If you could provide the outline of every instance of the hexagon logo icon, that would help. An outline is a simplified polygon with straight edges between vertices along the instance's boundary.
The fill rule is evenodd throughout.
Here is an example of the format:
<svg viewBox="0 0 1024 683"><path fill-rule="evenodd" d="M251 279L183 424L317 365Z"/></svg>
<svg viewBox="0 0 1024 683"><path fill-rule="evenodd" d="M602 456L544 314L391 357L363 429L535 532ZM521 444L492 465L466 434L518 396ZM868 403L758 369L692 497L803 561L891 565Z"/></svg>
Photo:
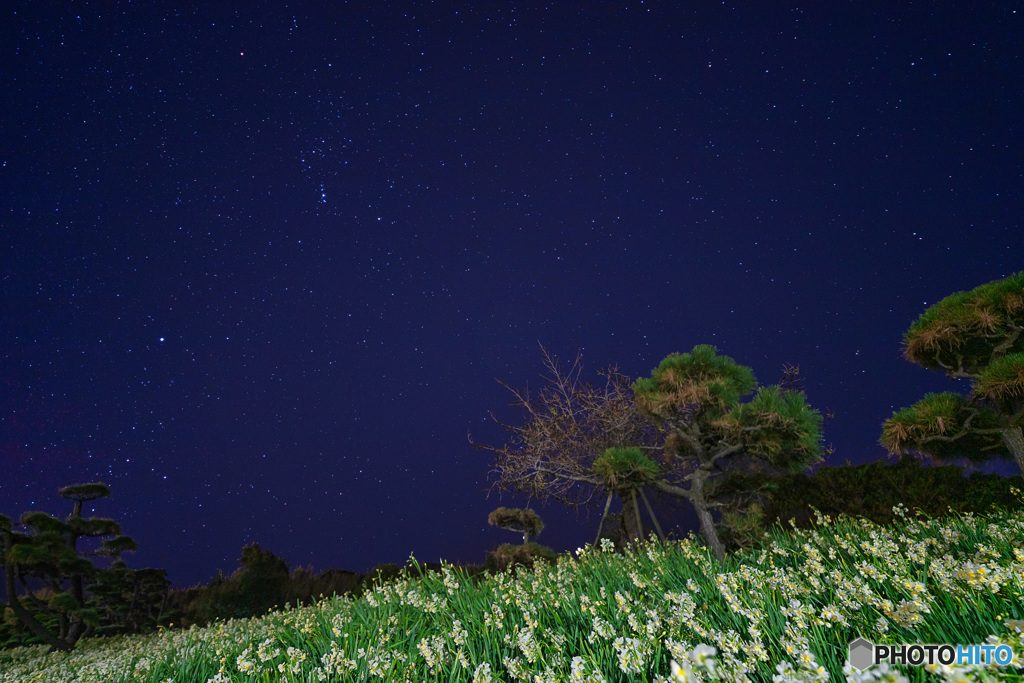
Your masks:
<svg viewBox="0 0 1024 683"><path fill-rule="evenodd" d="M867 640L861 637L849 643L849 661L852 667L860 670L864 670L874 664L873 657L873 645Z"/></svg>

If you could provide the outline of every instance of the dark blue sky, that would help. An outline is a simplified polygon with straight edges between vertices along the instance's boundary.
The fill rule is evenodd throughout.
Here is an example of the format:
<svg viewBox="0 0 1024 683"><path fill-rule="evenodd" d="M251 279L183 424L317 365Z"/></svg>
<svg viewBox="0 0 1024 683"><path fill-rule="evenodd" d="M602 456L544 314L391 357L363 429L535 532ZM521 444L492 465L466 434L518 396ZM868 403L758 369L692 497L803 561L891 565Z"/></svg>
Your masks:
<svg viewBox="0 0 1024 683"><path fill-rule="evenodd" d="M630 376L647 375L665 355L710 342L772 384L785 363L799 364L811 405L836 415L825 423L830 465L878 459L880 426L893 410L955 384L900 359L901 334L930 303L1024 268L1021 3L627 3L594 1L550 3L203 3L200 10L164 2L7 2L0 18L0 310L4 391L0 393L0 511L13 517L30 508L66 514L59 485L104 480L114 493L96 512L117 518L141 546L130 565L167 567L175 584L190 584L234 568L242 546L254 540L297 565L358 569L407 559L481 562L487 549L515 537L486 525L489 510L523 500L487 498L489 459L466 439L502 440L487 411L514 418L498 380L535 384L542 369L538 341L565 357L582 348L588 371L616 362ZM597 523L549 505L542 541L562 551L592 540Z"/></svg>

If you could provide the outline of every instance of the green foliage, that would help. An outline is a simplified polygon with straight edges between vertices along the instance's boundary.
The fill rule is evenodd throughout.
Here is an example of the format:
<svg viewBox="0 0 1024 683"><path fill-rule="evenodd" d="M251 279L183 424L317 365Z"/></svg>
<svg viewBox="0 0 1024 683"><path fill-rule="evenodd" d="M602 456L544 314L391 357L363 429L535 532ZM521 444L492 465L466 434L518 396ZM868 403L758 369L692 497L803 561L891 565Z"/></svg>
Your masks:
<svg viewBox="0 0 1024 683"><path fill-rule="evenodd" d="M998 430L998 417L985 406L972 407L967 398L954 392L930 393L911 407L898 410L883 426L881 442L890 452L897 453L904 449L906 444L921 444L922 450L941 461L963 457L972 462L982 462L991 458L991 451L1001 447L998 435L986 430Z"/></svg>
<svg viewBox="0 0 1024 683"><path fill-rule="evenodd" d="M904 337L904 354L907 359L924 367L941 371L953 378L971 380L971 392L965 396L949 393L928 395L912 407L897 411L883 424L881 442L893 454L915 453L941 459L964 457L974 462L1000 457L1012 457L1024 472L1024 297L1024 271L1008 278L949 296L928 309L913 324Z"/></svg>
<svg viewBox="0 0 1024 683"><path fill-rule="evenodd" d="M980 374L974 388L975 395L997 403L1004 403L1024 398L1024 353L1014 353L996 359Z"/></svg>
<svg viewBox="0 0 1024 683"><path fill-rule="evenodd" d="M99 482L89 483L63 487L58 491L62 497L78 501L88 501L110 496L111 492L108 486Z"/></svg>
<svg viewBox="0 0 1024 683"><path fill-rule="evenodd" d="M311 604L321 597L347 594L358 595L374 581L383 582L391 580L401 572L395 564L379 565L366 575L334 569L315 574L311 568L298 568L288 573L286 562L269 551L264 551L256 544L244 548L239 568L227 578L221 573L208 584L169 591L162 621L172 620L176 625L186 626L207 624L219 620L259 616L276 606Z"/></svg>
<svg viewBox="0 0 1024 683"><path fill-rule="evenodd" d="M636 403L641 411L664 426L668 433L664 446L666 476L653 482L661 492L688 499L697 513L702 535L719 560L724 557L724 547L718 536L715 517L725 514L735 515L756 501L757 476L743 478L754 488L745 493L734 487L731 499L722 498L720 484L737 472L762 472L780 469L796 472L804 469L821 458L821 415L809 407L802 391L796 391L795 368L786 368L786 388L775 386L758 388L753 372L727 356L719 356L714 346L695 346L691 353L669 355L652 373L651 378L641 378L633 384ZM741 399L756 391L756 395L746 402Z"/></svg>
<svg viewBox="0 0 1024 683"><path fill-rule="evenodd" d="M275 607L283 606L286 601L285 591L289 576L287 561L268 550L264 551L257 542L244 547L238 561L240 567L227 578L220 574L207 586L181 592L174 596L173 606L178 615L179 622L194 624L205 624L217 619L246 618L262 614Z"/></svg>
<svg viewBox="0 0 1024 683"><path fill-rule="evenodd" d="M118 556L125 552L135 552L137 549L137 543L129 537L121 535L110 539L104 539L97 554L113 556Z"/></svg>
<svg viewBox="0 0 1024 683"><path fill-rule="evenodd" d="M69 612L80 608L81 606L72 594L67 592L61 592L50 597L47 601L48 607L56 611Z"/></svg>
<svg viewBox="0 0 1024 683"><path fill-rule="evenodd" d="M281 604L282 591L289 577L289 568L285 559L279 558L269 550L263 551L257 542L244 547L239 562L240 566L233 576L236 581L237 590L230 593L227 600L229 613L237 617L244 617L259 614Z"/></svg>
<svg viewBox="0 0 1024 683"><path fill-rule="evenodd" d="M727 549L733 552L757 546L763 542L764 533L769 526L765 509L761 502L753 501L742 510L734 509L728 509L723 512L722 525L722 539Z"/></svg>
<svg viewBox="0 0 1024 683"><path fill-rule="evenodd" d="M166 577L166 571L161 569L130 570L120 558L113 562L109 570L99 573L90 587L91 596L88 603L97 613L99 620L95 631L96 635L111 635L121 633L139 633L151 631L169 620L165 611L170 585Z"/></svg>
<svg viewBox="0 0 1024 683"><path fill-rule="evenodd" d="M358 592L363 576L355 572L336 569L329 569L319 573L315 572L312 567L300 567L292 570L289 579L284 588L284 594L285 602L293 605L306 604L311 604L321 598L329 598L336 595L354 594Z"/></svg>
<svg viewBox="0 0 1024 683"><path fill-rule="evenodd" d="M120 525L112 519L91 517L87 519L74 516L67 521L69 532L77 537L91 537L95 538L107 536L118 536L121 531Z"/></svg>
<svg viewBox="0 0 1024 683"><path fill-rule="evenodd" d="M6 516L0 524L0 565L5 569L5 592L13 621L5 619L0 639L6 642L44 642L56 651L72 649L79 639L100 629L118 629L102 618L117 608L114 590L101 587L116 585L119 575L114 570L95 566L90 558L99 554L117 558L120 553L135 549L134 540L120 534L120 525L111 519L81 516L82 503L109 495L109 490L105 485L97 483L65 487L60 490L62 496L74 501L73 511L64 521L40 511L30 511L22 515L19 525L13 525ZM78 541L84 538L100 539L100 547L91 552L78 548ZM130 599L139 610L144 606L146 596L136 594ZM99 587L98 593L89 590Z"/></svg>
<svg viewBox="0 0 1024 683"><path fill-rule="evenodd" d="M982 285L968 292L959 292L948 296L929 308L911 326L904 337L906 358L924 367L951 373L961 371L967 374L978 374L996 357L1007 354L1024 352L1024 337L1018 333L1024 325L1024 271L1008 278Z"/></svg>
<svg viewBox="0 0 1024 683"><path fill-rule="evenodd" d="M860 635L875 642L1006 643L1019 653L1024 610L1018 578L1019 553L1024 539L1024 517L1019 510L980 517L954 517L940 522L901 518L886 528L855 520L826 521L810 530L773 530L769 543L718 562L690 540L646 543L621 554L589 546L551 566L540 562L534 569L473 580L457 566L438 571L406 572L395 583L365 599L338 598L303 608L146 637L96 641L83 651L54 659L37 649L0 652L0 670L12 681L48 680L165 682L182 681L469 681L562 680L649 681L671 679L673 659L708 681L843 680L848 643ZM864 679L924 681L942 677L902 663L891 670L870 669L860 674ZM955 680L1018 680L1012 670L977 667L954 671Z"/></svg>
<svg viewBox="0 0 1024 683"><path fill-rule="evenodd" d="M640 448L632 447L614 447L608 449L599 457L595 460L593 468L595 473L602 478L609 489L618 490L646 484L658 478L661 474L661 468L644 454Z"/></svg>
<svg viewBox="0 0 1024 683"><path fill-rule="evenodd" d="M42 511L31 511L23 514L20 520L21 524L30 527L38 534L47 534L48 532L58 537L69 531L68 525L60 520Z"/></svg>
<svg viewBox="0 0 1024 683"><path fill-rule="evenodd" d="M59 564L65 564L75 557L74 553L62 543L62 537L55 533L51 532L30 536L26 534L12 535L4 564L18 567L28 575L39 576L50 573L59 573Z"/></svg>
<svg viewBox="0 0 1024 683"><path fill-rule="evenodd" d="M751 369L737 364L731 357L717 355L715 346L696 346L690 354L670 354L653 372L651 377L638 379L633 386L637 403L647 413L656 419L672 422L678 430L685 431L693 425L700 426L691 430L697 438L675 439L671 443L679 455L697 455L702 448L713 453L715 441L743 442L745 453L800 469L821 456L821 414L810 408L802 391L784 391L778 386L758 387ZM758 389L751 401L741 404L741 399ZM697 442L702 436L707 443Z"/></svg>
<svg viewBox="0 0 1024 683"><path fill-rule="evenodd" d="M748 434L746 446L748 452L761 458L773 465L783 466L794 472L802 470L821 457L821 441L822 415L807 404L805 394L797 391L783 391L777 386L761 387L752 400L735 408L733 414L736 424Z"/></svg>
<svg viewBox="0 0 1024 683"><path fill-rule="evenodd" d="M375 566L367 572L361 583L363 587L371 587L377 585L381 585L392 582L400 576L402 572L401 568L392 563L383 563Z"/></svg>
<svg viewBox="0 0 1024 683"><path fill-rule="evenodd" d="M674 417L689 406L699 406L721 413L736 405L742 397L752 392L757 384L752 370L735 362L731 357L718 355L715 347L708 345L698 345L689 353L675 353L668 356L654 369L650 378L640 378L632 385L639 405L654 417L664 419Z"/></svg>

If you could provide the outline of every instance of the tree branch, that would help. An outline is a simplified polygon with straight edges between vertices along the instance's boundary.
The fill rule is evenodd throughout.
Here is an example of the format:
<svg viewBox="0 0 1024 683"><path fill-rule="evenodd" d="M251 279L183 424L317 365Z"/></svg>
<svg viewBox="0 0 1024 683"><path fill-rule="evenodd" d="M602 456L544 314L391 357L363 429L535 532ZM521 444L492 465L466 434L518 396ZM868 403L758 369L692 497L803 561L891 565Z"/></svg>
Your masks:
<svg viewBox="0 0 1024 683"><path fill-rule="evenodd" d="M1002 342L1001 342L994 347L989 360L989 365L993 361L1005 355L1014 345L1024 329L1008 322L1008 326L1014 331L1010 334L1005 336Z"/></svg>

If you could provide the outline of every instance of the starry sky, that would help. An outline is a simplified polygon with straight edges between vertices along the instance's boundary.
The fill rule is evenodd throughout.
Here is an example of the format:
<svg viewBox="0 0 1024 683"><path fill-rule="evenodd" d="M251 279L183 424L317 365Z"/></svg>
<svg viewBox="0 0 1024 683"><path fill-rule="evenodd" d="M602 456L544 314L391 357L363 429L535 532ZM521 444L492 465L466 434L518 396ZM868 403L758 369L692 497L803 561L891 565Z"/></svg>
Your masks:
<svg viewBox="0 0 1024 683"><path fill-rule="evenodd" d="M255 541L296 565L356 570L408 559L482 562L487 550L516 536L487 526L488 511L526 500L488 494L490 457L466 440L503 441L487 412L515 421L508 393L495 380L536 387L543 370L538 342L566 358L582 349L586 376L613 362L632 377L648 375L664 356L707 342L751 368L762 383L778 382L784 363L799 365L810 405L835 415L824 424L831 466L886 457L877 442L884 419L926 392L963 388L900 358L901 334L923 310L946 295L1024 270L1023 3L883 2L805 3L663 2L212 2L188 9L171 2L33 2L6 2L0 13L0 320L0 513L70 511L55 491L65 484L102 480L114 491L95 511L118 519L140 547L129 566L165 567L175 585L190 585L235 568L243 545ZM552 504L539 510L549 527L539 540L562 552L592 541L598 522Z"/></svg>

